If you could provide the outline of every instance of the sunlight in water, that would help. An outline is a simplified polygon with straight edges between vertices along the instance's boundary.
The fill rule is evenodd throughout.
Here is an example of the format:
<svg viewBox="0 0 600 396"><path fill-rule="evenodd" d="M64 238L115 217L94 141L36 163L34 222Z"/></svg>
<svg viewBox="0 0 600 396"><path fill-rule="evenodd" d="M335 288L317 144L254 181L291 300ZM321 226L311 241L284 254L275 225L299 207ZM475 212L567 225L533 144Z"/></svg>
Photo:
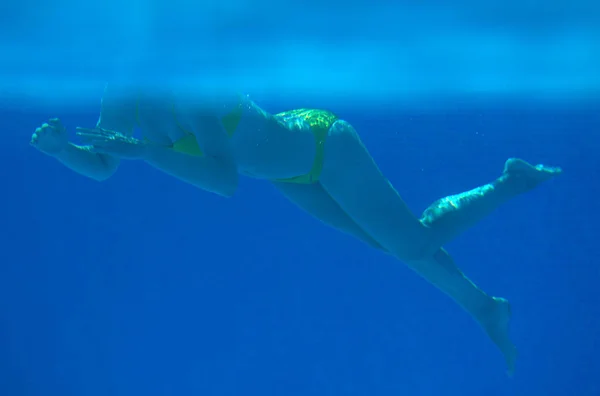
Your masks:
<svg viewBox="0 0 600 396"><path fill-rule="evenodd" d="M383 2L376 7L365 1L338 4L334 2L325 7L314 1L304 2L301 7L263 1L232 0L195 3L190 1L143 1L82 3L71 0L63 0L51 4L41 3L36 7L13 4L8 10L0 44L3 70L0 85L1 96L69 100L85 95L97 98L105 81L121 79L155 83L168 82L205 90L226 88L265 94L283 94L340 98L351 96L409 101L468 95L484 95L534 98L584 98L594 95L600 88L600 51L593 51L598 41L598 27L592 21L597 7L590 2L572 1L568 10L545 3L543 11L538 7L506 3L501 9L464 1L448 6L409 6Z"/></svg>

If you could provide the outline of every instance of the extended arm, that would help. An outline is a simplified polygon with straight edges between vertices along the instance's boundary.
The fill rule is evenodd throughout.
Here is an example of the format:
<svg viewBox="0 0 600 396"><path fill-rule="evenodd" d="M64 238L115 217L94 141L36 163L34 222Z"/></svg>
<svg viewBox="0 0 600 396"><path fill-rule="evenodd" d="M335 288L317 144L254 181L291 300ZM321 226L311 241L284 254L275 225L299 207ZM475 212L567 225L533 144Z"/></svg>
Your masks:
<svg viewBox="0 0 600 396"><path fill-rule="evenodd" d="M57 118L50 120L37 129L32 136L30 144L40 151L56 159L72 170L82 175L98 181L107 180L117 169L120 162L120 157L96 152L91 145L77 145L68 141L68 135L66 129ZM130 136L135 125L135 103L124 89L108 89L108 85L101 102L101 113L97 124L97 128L104 128L113 129Z"/></svg>
<svg viewBox="0 0 600 396"><path fill-rule="evenodd" d="M179 109L181 119L176 119L173 98L167 95L150 97L145 95L138 97L132 96L127 100L111 97L109 89L103 98L102 113L97 127L92 129L78 128L78 134L97 153L101 153L111 158L143 160L161 171L204 190L224 196L231 196L237 188L238 180L237 166L232 155L227 135L219 118L194 106ZM133 126L139 127L145 139L141 140L131 137ZM171 139L179 134L179 139L173 143Z"/></svg>
<svg viewBox="0 0 600 396"><path fill-rule="evenodd" d="M174 104L169 97L153 97L149 102L145 96L141 102L139 93L107 86L102 101L101 114L95 129L80 129L79 134L88 145L80 146L68 142L66 131L59 120L55 119L37 129L32 137L31 144L43 152L56 158L72 170L96 180L105 180L115 172L121 159L133 159L144 160L161 171L202 189L224 196L231 196L237 188L238 180L237 166L232 154L227 135L220 119L203 111L202 107L190 106L180 113L185 116L178 123L174 117ZM197 152L182 150L171 142L168 131L177 128L184 132L187 146L195 146ZM149 134L158 141L151 142L147 139L141 141L132 137L133 129L137 126L141 128L143 136Z"/></svg>
<svg viewBox="0 0 600 396"><path fill-rule="evenodd" d="M120 160L109 155L94 153L89 146L80 146L69 142L66 147L54 157L59 161L72 170L82 175L98 181L102 181L108 179L117 170Z"/></svg>
<svg viewBox="0 0 600 396"><path fill-rule="evenodd" d="M68 141L68 135L65 128L58 119L52 119L35 130L30 143L40 151L56 159L72 170L82 175L98 181L103 181L110 177L116 170L119 164L119 159L108 155L96 153L91 150L91 146L82 146L76 145Z"/></svg>

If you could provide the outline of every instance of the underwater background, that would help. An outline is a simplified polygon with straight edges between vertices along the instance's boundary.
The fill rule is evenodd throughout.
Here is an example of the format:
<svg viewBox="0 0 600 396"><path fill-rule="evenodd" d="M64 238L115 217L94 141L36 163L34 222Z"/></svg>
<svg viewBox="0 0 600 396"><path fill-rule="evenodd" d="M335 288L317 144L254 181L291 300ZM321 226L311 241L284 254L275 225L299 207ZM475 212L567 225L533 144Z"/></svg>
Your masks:
<svg viewBox="0 0 600 396"><path fill-rule="evenodd" d="M3 192L0 198L0 396L67 395L508 395L600 395L600 258L598 209L600 156L600 6L591 1L473 3L463 0L448 5L441 2L277 2L230 0L222 2L57 2L28 1L3 4L0 45L0 119L4 121L0 158ZM81 177L28 145L33 130L49 118L59 116L74 136L74 127L95 125L104 80L172 81L201 89L242 88L270 113L304 106L329 108L353 124L380 167L417 215L437 198L481 185L498 177L508 156L563 167L563 175L508 203L447 246L460 268L488 293L507 298L512 304L511 335L519 350L516 373L508 378L502 356L473 320L461 308L398 261L319 223L282 197L269 183L243 178L235 197L226 199L198 190L139 162L125 162L110 180L100 183Z"/></svg>

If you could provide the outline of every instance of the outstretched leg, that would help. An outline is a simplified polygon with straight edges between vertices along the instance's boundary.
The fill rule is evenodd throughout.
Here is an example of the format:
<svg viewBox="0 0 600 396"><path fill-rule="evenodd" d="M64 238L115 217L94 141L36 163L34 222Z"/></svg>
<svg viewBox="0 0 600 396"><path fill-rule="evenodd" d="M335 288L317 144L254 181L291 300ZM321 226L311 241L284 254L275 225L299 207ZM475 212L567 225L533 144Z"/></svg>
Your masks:
<svg viewBox="0 0 600 396"><path fill-rule="evenodd" d="M490 297L466 277L455 264L450 255L444 249L439 249L434 255L426 259L406 263L415 271L430 282L452 297L468 312L475 318L504 355L509 372L513 372L517 353L509 337L510 304L505 299ZM363 231L341 208L324 189L320 183L308 184L295 184L274 182L275 187L291 201L326 224L354 236L373 247L388 253L370 236Z"/></svg>
<svg viewBox="0 0 600 396"><path fill-rule="evenodd" d="M517 351L509 336L510 306L509 302L503 298L490 296L475 285L471 280L467 278L457 266L451 256L443 249L439 249L433 256L419 260L407 263L413 270L452 298L476 320L504 356L509 374L513 374L517 355Z"/></svg>
<svg viewBox="0 0 600 396"><path fill-rule="evenodd" d="M507 201L534 188L541 183L561 174L561 168L539 165L533 166L520 159L511 158L506 161L503 174L493 182L469 191L450 196L437 200L425 210L420 220L422 224L432 230L431 238L433 246L442 246L478 222Z"/></svg>

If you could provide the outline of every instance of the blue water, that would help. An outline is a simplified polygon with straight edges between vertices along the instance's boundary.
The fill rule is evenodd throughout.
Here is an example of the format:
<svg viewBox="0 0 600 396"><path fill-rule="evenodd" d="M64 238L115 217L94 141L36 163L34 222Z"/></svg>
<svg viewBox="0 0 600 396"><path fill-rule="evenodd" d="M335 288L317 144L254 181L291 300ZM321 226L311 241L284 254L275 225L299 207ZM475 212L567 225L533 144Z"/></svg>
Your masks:
<svg viewBox="0 0 600 396"><path fill-rule="evenodd" d="M566 10L556 3L544 3L544 18L534 2L523 8L470 7L465 0L450 14L472 22L436 35L445 25L430 25L429 38L447 39L448 47L433 43L416 52L413 67L394 70L406 52L393 52L392 39L412 40L389 20L408 16L390 3L369 8L377 13L346 36L338 29L346 21L330 17L332 11L310 14L337 26L317 29L301 43L292 40L302 26L285 3L275 10L219 7L218 17L195 25L190 14L178 21L157 18L125 28L125 18L107 8L72 9L73 2L64 1L46 9L15 2L4 15L4 45L0 118L5 121L0 156L2 180L0 242L0 395L384 395L545 395L600 396L600 331L598 173L600 166L600 102L596 100L600 52L588 51L596 38L594 4L572 1ZM172 64L143 63L143 50L127 61L101 60L97 53L143 42L159 49L151 55L158 59L169 46L156 38L165 25L215 35L227 22L251 43L268 43L270 28L297 45L293 53L316 57L314 44L333 47L342 40L348 45L338 59L368 59L318 91L310 83L321 74L304 70L287 86L284 79L294 72L284 61L276 67L282 74L253 76L238 61L229 70L242 86L255 84L253 97L272 113L293 107L327 105L354 125L380 167L417 214L439 197L476 187L498 176L507 156L564 167L564 174L502 207L447 246L459 266L487 292L510 299L513 311L511 334L519 350L516 374L509 379L501 355L471 318L451 300L396 261L316 221L284 199L267 183L243 178L237 194L229 200L195 189L139 162L126 162L110 180L100 183L79 176L28 145L32 131L49 117L60 116L69 130L97 122L102 78L128 75L136 67L152 75L174 76ZM457 42L490 48L483 35L468 35L474 31L489 32L492 38L513 37L503 49L502 61L479 58ZM376 44L377 56L360 58L359 39ZM76 36L47 20L49 11L57 20L80 27ZM226 34L220 43L233 52L246 47ZM187 36L172 51L184 59L192 40ZM224 73L224 57L214 57L205 69ZM535 73L534 55L544 52L545 73ZM368 5L358 3L343 15L363 15ZM80 13L80 20L59 15L66 9ZM261 30L243 23L262 16ZM153 7L139 3L137 17ZM258 57L252 66L258 70L267 59ZM547 33L563 34L563 40L553 41ZM327 73L326 64L310 65ZM210 41L197 39L210 52ZM97 33L95 45L84 40ZM551 59L564 59L561 68ZM403 89L403 80L415 83Z"/></svg>
<svg viewBox="0 0 600 396"><path fill-rule="evenodd" d="M0 15L0 93L31 101L80 100L82 94L94 96L98 85L107 80L122 79L156 83L166 81L204 89L227 88L272 96L284 93L321 101L346 99L356 96L372 100L391 100L408 104L459 95L493 95L548 101L597 97L600 90L600 49L600 6L594 0L513 0L480 2L475 0L402 2L387 0L270 1L266 0L127 0L55 0L51 2L27 0L4 3Z"/></svg>

